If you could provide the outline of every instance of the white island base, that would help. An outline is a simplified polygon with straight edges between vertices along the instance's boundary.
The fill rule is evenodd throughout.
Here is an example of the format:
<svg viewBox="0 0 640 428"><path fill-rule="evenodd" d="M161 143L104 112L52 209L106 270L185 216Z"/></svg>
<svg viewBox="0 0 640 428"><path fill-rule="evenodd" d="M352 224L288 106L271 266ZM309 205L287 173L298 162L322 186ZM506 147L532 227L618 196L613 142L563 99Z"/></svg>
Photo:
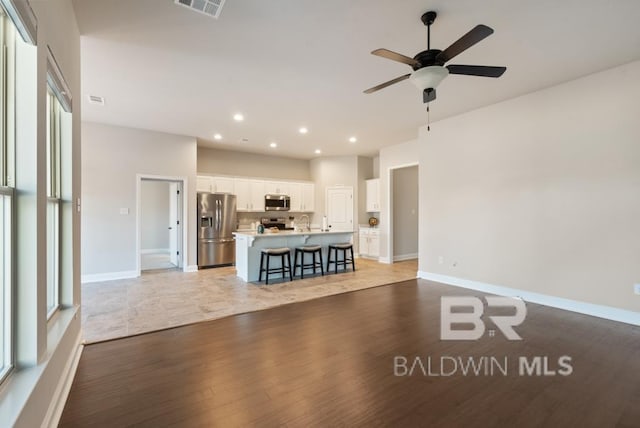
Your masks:
<svg viewBox="0 0 640 428"><path fill-rule="evenodd" d="M281 231L277 233L266 232L260 235L255 232L234 232L236 243L236 264L237 276L248 282L258 281L260 264L261 250L267 248L278 248L287 247L291 249L291 263L293 272L295 247L305 245L321 245L324 268L326 269L328 245L338 243L353 242L353 231L330 231L326 232L318 231L305 232L287 231ZM270 269L281 266L280 257L271 257ZM311 263L311 255L307 255L304 263ZM280 274L271 274L270 278L280 278ZM311 269L305 272L311 275Z"/></svg>

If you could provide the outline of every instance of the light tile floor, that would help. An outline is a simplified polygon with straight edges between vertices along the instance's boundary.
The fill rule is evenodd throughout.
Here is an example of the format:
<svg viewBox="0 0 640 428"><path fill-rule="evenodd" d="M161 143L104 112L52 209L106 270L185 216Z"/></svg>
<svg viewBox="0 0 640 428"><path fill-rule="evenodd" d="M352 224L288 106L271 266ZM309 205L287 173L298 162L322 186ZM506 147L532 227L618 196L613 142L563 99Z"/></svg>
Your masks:
<svg viewBox="0 0 640 428"><path fill-rule="evenodd" d="M285 304L313 299L319 297L363 289L415 278L417 273L417 260L404 261L392 264L385 264L359 258L356 262L356 272L348 272L282 282L275 282L268 285L244 282L236 276L235 267L224 267L189 273L178 271L164 271L144 273L140 278L82 284L82 325L85 344L133 335L196 322L220 318L230 315L265 309Z"/></svg>

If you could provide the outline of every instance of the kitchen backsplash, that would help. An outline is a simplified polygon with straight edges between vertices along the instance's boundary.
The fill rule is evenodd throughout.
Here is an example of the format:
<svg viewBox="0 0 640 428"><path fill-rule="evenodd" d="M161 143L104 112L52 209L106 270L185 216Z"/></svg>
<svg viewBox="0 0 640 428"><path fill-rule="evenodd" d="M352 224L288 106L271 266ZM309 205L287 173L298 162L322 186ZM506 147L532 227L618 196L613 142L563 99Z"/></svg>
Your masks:
<svg viewBox="0 0 640 428"><path fill-rule="evenodd" d="M298 222L300 218L303 214L298 213L292 214L284 212L274 213L257 213L237 212L238 225L238 229L252 229L252 223L259 223L262 218L284 218L287 225L289 227L293 218L293 222Z"/></svg>

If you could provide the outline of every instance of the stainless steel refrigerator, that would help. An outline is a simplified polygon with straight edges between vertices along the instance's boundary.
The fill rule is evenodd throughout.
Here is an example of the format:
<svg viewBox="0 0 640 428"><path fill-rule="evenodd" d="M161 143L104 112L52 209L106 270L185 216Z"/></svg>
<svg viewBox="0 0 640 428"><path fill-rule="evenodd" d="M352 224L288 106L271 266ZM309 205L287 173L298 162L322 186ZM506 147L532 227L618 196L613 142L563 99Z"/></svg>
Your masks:
<svg viewBox="0 0 640 428"><path fill-rule="evenodd" d="M235 240L232 234L236 227L236 196L224 193L213 193L199 192L197 196L198 212L198 252L197 256L199 268L233 264L235 260Z"/></svg>

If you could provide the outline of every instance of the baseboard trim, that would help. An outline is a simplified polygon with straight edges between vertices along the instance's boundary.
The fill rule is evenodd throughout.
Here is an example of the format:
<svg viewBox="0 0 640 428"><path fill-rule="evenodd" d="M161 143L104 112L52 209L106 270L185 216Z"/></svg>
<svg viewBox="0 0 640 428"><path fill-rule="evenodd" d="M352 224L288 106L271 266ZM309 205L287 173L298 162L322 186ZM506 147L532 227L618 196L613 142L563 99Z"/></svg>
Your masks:
<svg viewBox="0 0 640 428"><path fill-rule="evenodd" d="M418 253L413 253L409 254L393 256L393 261L401 261L417 259L418 257Z"/></svg>
<svg viewBox="0 0 640 428"><path fill-rule="evenodd" d="M63 374L55 390L54 399L50 405L42 425L44 427L49 427L54 428L58 426L73 382L77 369L84 346L81 341L82 335L82 330L80 330L75 343L75 351L73 357L68 362L64 369Z"/></svg>
<svg viewBox="0 0 640 428"><path fill-rule="evenodd" d="M142 254L169 254L170 252L171 251L167 248L161 248L157 249L141 249L140 252Z"/></svg>
<svg viewBox="0 0 640 428"><path fill-rule="evenodd" d="M380 263L391 264L391 259L388 257L380 257L378 260Z"/></svg>
<svg viewBox="0 0 640 428"><path fill-rule="evenodd" d="M98 282L115 280L124 279L134 278L138 277L138 271L124 271L120 272L112 272L96 274L81 275L81 283L87 283Z"/></svg>
<svg viewBox="0 0 640 428"><path fill-rule="evenodd" d="M471 280L454 277L422 271L418 271L418 277L427 280L498 295L505 296L517 296L528 302L539 304L569 311L634 325L640 325L640 313L608 306L589 303L538 293Z"/></svg>
<svg viewBox="0 0 640 428"><path fill-rule="evenodd" d="M198 266L196 265L187 265L189 266L185 266L183 269L184 272L197 272L198 270Z"/></svg>

